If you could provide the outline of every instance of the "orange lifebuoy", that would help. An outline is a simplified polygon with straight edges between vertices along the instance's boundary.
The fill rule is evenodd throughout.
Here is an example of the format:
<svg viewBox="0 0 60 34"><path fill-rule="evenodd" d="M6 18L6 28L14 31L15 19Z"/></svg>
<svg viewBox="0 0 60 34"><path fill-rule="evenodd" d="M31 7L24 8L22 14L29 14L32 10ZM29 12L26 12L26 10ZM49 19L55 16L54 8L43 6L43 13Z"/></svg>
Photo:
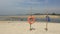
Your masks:
<svg viewBox="0 0 60 34"><path fill-rule="evenodd" d="M33 24L35 21L35 17L33 16L29 16L28 19L29 24Z"/></svg>

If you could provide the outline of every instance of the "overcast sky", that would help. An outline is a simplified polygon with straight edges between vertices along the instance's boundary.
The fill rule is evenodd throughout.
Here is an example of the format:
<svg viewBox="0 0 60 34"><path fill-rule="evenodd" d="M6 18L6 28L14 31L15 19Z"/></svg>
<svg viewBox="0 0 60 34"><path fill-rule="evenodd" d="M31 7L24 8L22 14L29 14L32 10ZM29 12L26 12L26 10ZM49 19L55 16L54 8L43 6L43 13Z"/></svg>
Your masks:
<svg viewBox="0 0 60 34"><path fill-rule="evenodd" d="M46 13L48 11L50 13L54 13L52 12L59 13L60 15L60 0L31 0L33 1L29 0L0 0L0 15L9 15L22 14L26 14L30 13L30 6L32 6L32 13Z"/></svg>

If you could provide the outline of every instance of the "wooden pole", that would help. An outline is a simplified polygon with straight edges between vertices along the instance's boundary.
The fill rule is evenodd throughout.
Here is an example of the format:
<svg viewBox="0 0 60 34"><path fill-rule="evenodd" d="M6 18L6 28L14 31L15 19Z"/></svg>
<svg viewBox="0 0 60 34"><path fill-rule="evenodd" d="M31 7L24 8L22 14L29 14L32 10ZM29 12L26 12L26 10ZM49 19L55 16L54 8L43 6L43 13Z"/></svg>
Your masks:
<svg viewBox="0 0 60 34"><path fill-rule="evenodd" d="M47 13L46 11L47 16L46 14L46 19L47 23L46 21L46 26L45 30L48 31L48 11L46 9Z"/></svg>
<svg viewBox="0 0 60 34"><path fill-rule="evenodd" d="M31 25L30 23L30 32L32 30Z"/></svg>
<svg viewBox="0 0 60 34"><path fill-rule="evenodd" d="M45 30L48 31L48 10L46 8L46 14L47 18L46 16L47 23L46 21L46 26ZM46 6L48 9L48 3L47 5L48 1L49 0L46 0Z"/></svg>
<svg viewBox="0 0 60 34"><path fill-rule="evenodd" d="M46 26L45 30L48 31L48 21L46 22Z"/></svg>
<svg viewBox="0 0 60 34"><path fill-rule="evenodd" d="M30 10L31 13L31 18L32 16L32 3L30 7L31 11ZM32 30L31 25L30 23L30 30ZM31 1L33 0L29 0Z"/></svg>

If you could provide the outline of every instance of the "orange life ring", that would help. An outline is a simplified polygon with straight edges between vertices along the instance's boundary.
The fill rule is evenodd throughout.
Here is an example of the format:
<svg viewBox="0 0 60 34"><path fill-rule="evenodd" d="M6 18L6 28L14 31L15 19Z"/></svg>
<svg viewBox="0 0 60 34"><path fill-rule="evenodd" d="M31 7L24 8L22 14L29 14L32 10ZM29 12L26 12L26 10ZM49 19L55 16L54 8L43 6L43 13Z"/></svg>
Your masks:
<svg viewBox="0 0 60 34"><path fill-rule="evenodd" d="M35 21L35 17L33 16L29 16L28 19L29 24L33 24Z"/></svg>

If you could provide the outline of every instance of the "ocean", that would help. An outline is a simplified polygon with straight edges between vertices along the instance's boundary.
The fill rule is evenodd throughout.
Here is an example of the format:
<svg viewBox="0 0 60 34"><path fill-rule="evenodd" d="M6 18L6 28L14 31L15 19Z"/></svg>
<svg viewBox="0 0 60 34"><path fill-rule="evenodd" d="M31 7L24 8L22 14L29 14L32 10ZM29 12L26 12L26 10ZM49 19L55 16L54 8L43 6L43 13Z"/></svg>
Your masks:
<svg viewBox="0 0 60 34"><path fill-rule="evenodd" d="M27 21L27 17L23 18L17 17L0 17L0 21ZM50 18L50 22L56 23L60 23L60 18ZM35 18L36 21L41 22L46 22L46 18Z"/></svg>

